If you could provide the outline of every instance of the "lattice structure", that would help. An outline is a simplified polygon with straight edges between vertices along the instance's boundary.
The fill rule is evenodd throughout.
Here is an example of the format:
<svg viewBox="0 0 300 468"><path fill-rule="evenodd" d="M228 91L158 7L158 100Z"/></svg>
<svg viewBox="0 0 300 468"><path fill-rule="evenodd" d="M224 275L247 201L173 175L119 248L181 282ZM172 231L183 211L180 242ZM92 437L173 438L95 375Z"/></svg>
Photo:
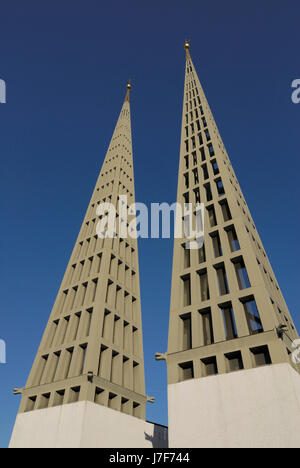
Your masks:
<svg viewBox="0 0 300 468"><path fill-rule="evenodd" d="M292 342L298 335L240 187L191 59L188 41L185 45L186 51L186 63L177 200L180 204L203 202L205 207L205 239L203 248L196 250L185 250L186 239L175 239L173 265L169 339L167 356L168 383L172 384L193 378L197 379L216 374L223 374L242 369L249 369L264 365L288 362L298 370L291 360Z"/></svg>
<svg viewBox="0 0 300 468"><path fill-rule="evenodd" d="M131 237L121 238L119 230L119 221L121 217L119 202L121 194L128 196L128 206L135 202L129 94L132 85L128 84L124 103L86 214L60 288L35 360L23 393L20 409L21 413L83 400L92 401L140 418L144 420L146 402L144 372L137 240ZM103 202L114 204L117 212L116 237L103 239L97 235L96 230L99 219L97 208ZM132 218L127 221L122 218L122 223L130 224L133 231Z"/></svg>

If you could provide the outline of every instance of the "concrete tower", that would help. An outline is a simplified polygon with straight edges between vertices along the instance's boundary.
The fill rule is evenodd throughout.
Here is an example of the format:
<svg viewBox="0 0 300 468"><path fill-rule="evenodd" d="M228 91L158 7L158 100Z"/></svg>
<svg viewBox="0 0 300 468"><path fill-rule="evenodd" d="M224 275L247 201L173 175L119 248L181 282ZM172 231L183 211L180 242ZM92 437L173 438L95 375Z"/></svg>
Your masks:
<svg viewBox="0 0 300 468"><path fill-rule="evenodd" d="M131 87L128 83L126 96L101 170L43 337L27 382L23 390L16 389L16 393L22 393L22 399L11 442L11 447L128 447L164 446L167 442L166 430L145 422L145 408L146 404L143 351L137 239L130 236L124 237L120 230L134 229L134 217L126 219L127 207L135 202L129 95ZM98 236L99 208L100 203L110 203L116 208L115 238Z"/></svg>
<svg viewBox="0 0 300 468"><path fill-rule="evenodd" d="M173 265L168 352L164 355L157 355L157 359L166 359L168 375L169 423L169 442L171 447L262 447L300 446L300 379L297 366L292 362L290 354L294 351L292 344L298 335L231 164L191 59L188 42L185 43L186 63L177 200L180 204L203 202L205 211L204 246L197 250L185 249L186 238L175 239Z"/></svg>

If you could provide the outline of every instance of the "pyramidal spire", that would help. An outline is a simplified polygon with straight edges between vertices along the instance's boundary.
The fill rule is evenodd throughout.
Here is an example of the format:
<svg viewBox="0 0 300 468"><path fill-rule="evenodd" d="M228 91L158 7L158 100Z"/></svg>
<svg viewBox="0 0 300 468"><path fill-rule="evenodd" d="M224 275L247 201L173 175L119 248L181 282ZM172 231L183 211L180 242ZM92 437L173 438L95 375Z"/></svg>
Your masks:
<svg viewBox="0 0 300 468"><path fill-rule="evenodd" d="M167 354L158 354L157 359L166 359L168 373L169 429L171 447L188 447L259 446L265 434L269 434L268 444L272 446L273 441L280 439L281 423L273 424L272 420L280 421L283 414L276 401L281 399L280 392L274 391L277 399L270 405L270 395L263 386L267 381L272 394L276 385L270 374L278 372L278 379L286 381L285 372L299 382L299 366L291 358L294 340L298 339L298 334L280 289L216 124L192 61L190 53L190 43L185 41L186 62L179 165L177 201L183 208L184 203L203 204L204 222L204 244L193 250L188 249L189 242L187 235L174 239L174 248L168 348ZM187 216L194 229L196 223L196 210L192 209ZM287 382L285 392L292 396L293 387ZM243 402L243 406L236 408L236 402ZM271 422L266 426L261 424L261 420ZM300 412L297 412L297 425L300 420ZM260 407L256 414L251 409ZM272 418L268 419L269 410Z"/></svg>
<svg viewBox="0 0 300 468"><path fill-rule="evenodd" d="M125 222L120 205L120 199L127 196L126 210L135 200L129 95L132 85L128 83L124 102L95 187L77 239L30 374L22 393L22 399L19 412L23 413L79 401L90 401L144 420L146 402L144 368L137 238L120 235L120 224ZM99 206L104 203L110 203L117 210L114 237L99 237L99 224L103 216L99 215Z"/></svg>
<svg viewBox="0 0 300 468"><path fill-rule="evenodd" d="M126 92L123 104L113 133L105 159L103 164L106 164L107 159L111 159L111 154L116 148L116 141L121 149L121 153L120 158L122 159L124 157L123 152L125 151L127 159L132 162L132 139L131 126L130 103L130 92L132 88L131 81L130 79L126 86ZM100 177L102 177L100 172Z"/></svg>

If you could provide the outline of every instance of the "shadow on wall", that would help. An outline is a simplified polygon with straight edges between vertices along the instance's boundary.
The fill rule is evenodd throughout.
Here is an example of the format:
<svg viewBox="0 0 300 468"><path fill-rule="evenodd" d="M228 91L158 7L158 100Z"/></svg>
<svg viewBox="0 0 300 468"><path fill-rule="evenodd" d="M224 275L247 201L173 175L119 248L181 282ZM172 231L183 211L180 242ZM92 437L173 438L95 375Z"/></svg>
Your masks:
<svg viewBox="0 0 300 468"><path fill-rule="evenodd" d="M154 425L154 428L153 435L151 435L144 431L145 439L146 441L150 441L152 445L153 448L168 448L168 427L157 424L150 423Z"/></svg>

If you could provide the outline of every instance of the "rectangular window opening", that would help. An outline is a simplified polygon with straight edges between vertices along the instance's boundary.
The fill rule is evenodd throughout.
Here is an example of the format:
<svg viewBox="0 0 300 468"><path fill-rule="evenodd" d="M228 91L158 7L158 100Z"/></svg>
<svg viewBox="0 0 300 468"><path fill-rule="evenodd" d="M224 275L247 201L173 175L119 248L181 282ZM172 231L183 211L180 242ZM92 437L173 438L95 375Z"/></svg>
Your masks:
<svg viewBox="0 0 300 468"><path fill-rule="evenodd" d="M205 246L204 243L202 247L198 249L198 253L199 263L203 263L206 262L206 255Z"/></svg>
<svg viewBox="0 0 300 468"><path fill-rule="evenodd" d="M194 371L193 362L191 361L187 362L181 363L177 366L179 366L179 381L182 381L189 380L194 378Z"/></svg>
<svg viewBox="0 0 300 468"><path fill-rule="evenodd" d="M237 329L234 314L233 309L231 304L226 304L220 306L222 313L224 326L225 330L225 334L226 340L231 340L237 338L238 334L237 333Z"/></svg>
<svg viewBox="0 0 300 468"><path fill-rule="evenodd" d="M243 361L242 359L242 355L240 351L236 351L238 352L234 352L226 354L225 355L227 368L228 372L233 372L244 369Z"/></svg>
<svg viewBox="0 0 300 468"><path fill-rule="evenodd" d="M234 251L240 250L240 245L237 236L236 231L234 226L230 226L232 227L226 229L229 244L231 252L236 252Z"/></svg>
<svg viewBox="0 0 300 468"><path fill-rule="evenodd" d="M219 172L219 168L216 160L212 160L214 161L211 161L211 165L212 165L213 172L215 176L218 175L220 171Z"/></svg>
<svg viewBox="0 0 300 468"><path fill-rule="evenodd" d="M190 275L185 275L187 276L182 277L183 285L183 302L184 306L188 306L191 305L191 288Z"/></svg>
<svg viewBox="0 0 300 468"><path fill-rule="evenodd" d="M202 368L204 376L208 376L217 375L218 373L218 369L216 357L214 356L215 357L210 357L202 359L201 360Z"/></svg>
<svg viewBox="0 0 300 468"><path fill-rule="evenodd" d="M213 198L211 189L210 184L211 183L208 183L204 185L204 186L206 193L206 198L207 202L211 201Z"/></svg>
<svg viewBox="0 0 300 468"><path fill-rule="evenodd" d="M191 314L189 313L187 314L181 315L180 318L182 320L183 332L183 338L182 349L184 350L191 349L192 347L192 338L191 319Z"/></svg>
<svg viewBox="0 0 300 468"><path fill-rule="evenodd" d="M234 264L239 289L246 289L251 287L246 267L244 261L242 257L240 257L240 258L232 260Z"/></svg>
<svg viewBox="0 0 300 468"><path fill-rule="evenodd" d="M205 163L202 167L201 165L202 168L204 181L205 179L206 181L209 177L207 166Z"/></svg>
<svg viewBox="0 0 300 468"><path fill-rule="evenodd" d="M255 298L251 298L246 300L241 300L243 304L245 313L250 334L258 334L263 332L263 328L260 316L257 308Z"/></svg>
<svg viewBox="0 0 300 468"><path fill-rule="evenodd" d="M214 338L213 327L211 310L212 309L208 308L199 311L200 314L202 319L203 340L204 347L205 346L213 344L214 344Z"/></svg>
<svg viewBox="0 0 300 468"><path fill-rule="evenodd" d="M209 152L210 156L211 157L215 156L215 154L214 149L212 144L211 143L207 145L208 147Z"/></svg>
<svg viewBox="0 0 300 468"><path fill-rule="evenodd" d="M266 346L264 346L253 348L250 349L251 352L253 357L254 365L257 367L268 365L272 364L272 363L269 351L267 344Z"/></svg>
<svg viewBox="0 0 300 468"><path fill-rule="evenodd" d="M219 196L221 196L225 194L225 191L222 180L220 179L219 179L215 181L217 189Z"/></svg>
<svg viewBox="0 0 300 468"><path fill-rule="evenodd" d="M221 207L224 220L224 222L226 222L232 219L231 213L229 207L227 200L222 200L222 202L220 202Z"/></svg>
<svg viewBox="0 0 300 468"><path fill-rule="evenodd" d="M217 221L215 211L213 204L212 206L207 207L208 216L210 225L210 227L215 227L217 225Z"/></svg>
<svg viewBox="0 0 300 468"><path fill-rule="evenodd" d="M208 279L207 271L206 269L198 272L200 280L200 291L201 301L205 301L210 299L210 295Z"/></svg>
<svg viewBox="0 0 300 468"><path fill-rule="evenodd" d="M53 406L59 406L63 404L64 397L65 393L65 390L59 390L55 392Z"/></svg>
<svg viewBox="0 0 300 468"><path fill-rule="evenodd" d="M69 402L70 403L78 402L79 400L80 390L80 386L76 387L74 387L70 389Z"/></svg>
<svg viewBox="0 0 300 468"><path fill-rule="evenodd" d="M230 293L227 276L225 266L226 265L222 264L215 267L217 273L217 277L219 289L219 294L221 295L225 295Z"/></svg>
<svg viewBox="0 0 300 468"><path fill-rule="evenodd" d="M190 249L186 248L188 246L184 243L182 246L183 250L184 260L184 268L190 268L191 263L190 262Z"/></svg>
<svg viewBox="0 0 300 468"><path fill-rule="evenodd" d="M223 255L222 247L221 244L220 237L218 232L215 232L211 234L210 235L212 239L212 243L213 247L214 257L217 258Z"/></svg>

